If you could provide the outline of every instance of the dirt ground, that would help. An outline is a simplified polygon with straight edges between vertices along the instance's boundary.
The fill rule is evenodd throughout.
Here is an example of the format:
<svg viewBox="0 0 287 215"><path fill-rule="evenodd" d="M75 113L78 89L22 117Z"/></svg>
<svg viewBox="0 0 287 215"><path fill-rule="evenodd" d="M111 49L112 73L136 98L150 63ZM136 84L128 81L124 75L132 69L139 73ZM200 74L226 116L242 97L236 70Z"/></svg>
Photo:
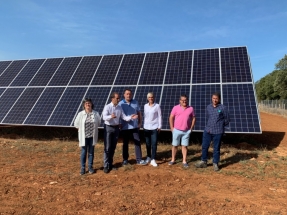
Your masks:
<svg viewBox="0 0 287 215"><path fill-rule="evenodd" d="M207 214L211 215L224 214L287 214L287 138L285 134L287 130L287 119L282 117L261 112L261 119L263 134L259 135L229 134L224 138L221 153L220 172L214 172L211 164L205 169L196 169L193 164L200 159L200 143L192 143L189 147L188 161L190 166L187 170L182 168L180 152L176 165L169 167L167 163L170 159L170 144L160 144L158 148L158 167L135 165L133 144L130 144L130 159L131 164L126 167L121 167L121 144L118 144L115 156L115 162L118 169L106 174L102 171L103 143L96 146L94 167L97 173L80 176L79 160L80 150L76 141L51 140L39 140L7 136L0 137L1 156L0 161L0 214L149 214ZM144 144L142 145L143 155L146 156Z"/></svg>

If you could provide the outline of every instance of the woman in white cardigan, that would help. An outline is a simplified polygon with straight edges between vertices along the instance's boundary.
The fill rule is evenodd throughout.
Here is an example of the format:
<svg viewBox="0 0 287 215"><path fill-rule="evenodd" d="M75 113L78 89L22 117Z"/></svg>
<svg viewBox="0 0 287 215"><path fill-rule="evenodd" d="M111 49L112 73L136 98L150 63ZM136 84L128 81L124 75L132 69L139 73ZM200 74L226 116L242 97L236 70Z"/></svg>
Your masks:
<svg viewBox="0 0 287 215"><path fill-rule="evenodd" d="M80 174L82 175L86 173L86 169L85 167L87 154L88 152L88 170L90 174L94 173L93 165L94 155L94 147L98 140L98 128L100 124L101 120L99 113L93 110L94 106L91 99L87 98L85 98L82 103L84 111L79 112L75 120L74 125L78 130L79 145L81 148L81 154L80 158L81 166Z"/></svg>

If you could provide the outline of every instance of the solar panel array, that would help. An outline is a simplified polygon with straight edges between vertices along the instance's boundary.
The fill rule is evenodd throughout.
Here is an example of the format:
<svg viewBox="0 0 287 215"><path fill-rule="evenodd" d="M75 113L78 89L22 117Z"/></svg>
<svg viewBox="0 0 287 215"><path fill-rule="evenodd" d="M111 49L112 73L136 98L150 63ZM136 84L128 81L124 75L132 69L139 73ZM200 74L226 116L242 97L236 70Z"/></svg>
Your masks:
<svg viewBox="0 0 287 215"><path fill-rule="evenodd" d="M0 124L49 126L66 127L73 126L73 122L78 112L82 110L81 103L84 97L92 98L96 110L101 113L105 104L110 102L109 96L113 92L118 92L122 95L124 89L128 88L132 90L142 109L146 101L147 92L154 92L157 103L161 104L163 119L163 129L169 130L168 118L172 107L178 104L180 94L186 94L189 98L189 104L194 107L197 120L194 131L203 131L206 121L206 106L211 103L211 93L220 92L222 96L222 103L228 107L231 121L227 131L233 133L261 133L261 128L254 89L254 85L247 48L243 47L232 47L230 48L221 48L149 53L110 55L41 59L6 61L0 61Z"/></svg>

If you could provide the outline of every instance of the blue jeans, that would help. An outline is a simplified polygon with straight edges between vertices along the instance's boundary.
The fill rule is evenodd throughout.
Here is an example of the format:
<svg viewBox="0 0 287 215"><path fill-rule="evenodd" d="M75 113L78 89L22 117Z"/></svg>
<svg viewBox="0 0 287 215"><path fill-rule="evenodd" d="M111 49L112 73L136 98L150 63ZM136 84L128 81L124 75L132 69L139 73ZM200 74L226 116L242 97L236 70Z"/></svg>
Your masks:
<svg viewBox="0 0 287 215"><path fill-rule="evenodd" d="M108 168L108 169L112 168L113 163L113 159L117 143L119 134L119 127L117 126L110 126L105 124L104 127L104 168Z"/></svg>
<svg viewBox="0 0 287 215"><path fill-rule="evenodd" d="M91 168L93 167L94 154L93 137L89 138L85 138L85 146L82 146L81 149L81 153L80 160L82 169L83 168L85 168L86 158L87 152L88 154L88 167Z"/></svg>
<svg viewBox="0 0 287 215"><path fill-rule="evenodd" d="M222 134L211 134L205 131L204 131L203 135L202 146L202 161L204 161L206 162L208 158L208 151L211 141L213 141L213 163L214 163L218 164L220 160L220 152L221 140Z"/></svg>
<svg viewBox="0 0 287 215"><path fill-rule="evenodd" d="M157 141L158 133L157 129L153 130L148 130L144 129L144 134L146 142L147 157L150 157L151 159L155 159L157 150Z"/></svg>

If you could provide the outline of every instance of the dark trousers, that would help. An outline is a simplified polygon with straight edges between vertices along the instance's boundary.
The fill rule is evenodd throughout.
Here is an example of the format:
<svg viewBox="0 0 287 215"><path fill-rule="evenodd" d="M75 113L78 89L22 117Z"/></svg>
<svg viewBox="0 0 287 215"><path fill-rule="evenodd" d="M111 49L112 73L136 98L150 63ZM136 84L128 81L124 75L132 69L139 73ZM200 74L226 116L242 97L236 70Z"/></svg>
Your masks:
<svg viewBox="0 0 287 215"><path fill-rule="evenodd" d="M80 155L81 168L85 168L87 153L88 155L88 167L91 168L93 167L94 154L93 137L89 138L85 138L85 146L82 146L81 149L81 157Z"/></svg>
<svg viewBox="0 0 287 215"><path fill-rule="evenodd" d="M122 147L123 160L128 160L129 156L129 150L128 145L129 141L131 138L132 137L134 142L135 148L136 161L139 162L142 160L142 154L140 140L138 128L134 129L122 130L123 140L123 149Z"/></svg>
<svg viewBox="0 0 287 215"><path fill-rule="evenodd" d="M113 160L114 155L118 139L119 133L119 127L117 126L113 127L105 124L104 127L104 168L112 168Z"/></svg>
<svg viewBox="0 0 287 215"><path fill-rule="evenodd" d="M208 157L208 151L211 141L213 141L213 163L214 163L218 164L220 160L220 152L221 140L222 134L211 134L205 131L204 131L203 135L202 146L202 161L207 161Z"/></svg>
<svg viewBox="0 0 287 215"><path fill-rule="evenodd" d="M144 134L146 142L147 157L150 157L151 159L155 159L157 150L157 141L158 133L157 129L152 130L148 130L144 129Z"/></svg>

